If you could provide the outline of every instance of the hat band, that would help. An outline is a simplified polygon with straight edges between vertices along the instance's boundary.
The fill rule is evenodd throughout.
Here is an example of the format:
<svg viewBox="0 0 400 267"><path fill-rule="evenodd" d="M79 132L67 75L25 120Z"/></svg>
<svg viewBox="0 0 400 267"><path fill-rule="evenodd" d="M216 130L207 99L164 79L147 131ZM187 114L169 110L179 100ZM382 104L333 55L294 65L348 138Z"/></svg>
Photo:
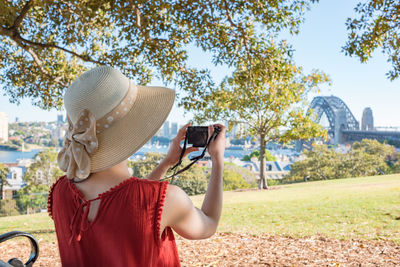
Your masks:
<svg viewBox="0 0 400 267"><path fill-rule="evenodd" d="M129 79L129 86L128 90L126 94L119 104L112 110L98 120L96 120L96 133L98 134L102 132L103 130L108 128L116 121L117 121L125 116L129 111L132 107L136 99L137 92L137 88L133 85L131 81Z"/></svg>

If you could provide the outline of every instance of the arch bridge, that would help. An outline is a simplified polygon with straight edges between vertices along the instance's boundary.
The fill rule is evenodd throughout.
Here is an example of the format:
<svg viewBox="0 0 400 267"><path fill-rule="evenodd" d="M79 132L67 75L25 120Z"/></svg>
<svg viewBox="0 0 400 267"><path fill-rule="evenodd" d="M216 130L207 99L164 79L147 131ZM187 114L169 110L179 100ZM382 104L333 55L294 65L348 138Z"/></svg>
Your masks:
<svg viewBox="0 0 400 267"><path fill-rule="evenodd" d="M328 133L331 139L334 140L334 144L340 144L348 142L359 141L366 138L369 139L376 139L379 141L389 141L398 146L400 146L400 132L396 131L378 131L374 128L367 130L360 130L360 125L346 104L339 97L333 96L317 96L312 101L308 110L308 112L314 112L314 121L319 123L324 113L329 121Z"/></svg>

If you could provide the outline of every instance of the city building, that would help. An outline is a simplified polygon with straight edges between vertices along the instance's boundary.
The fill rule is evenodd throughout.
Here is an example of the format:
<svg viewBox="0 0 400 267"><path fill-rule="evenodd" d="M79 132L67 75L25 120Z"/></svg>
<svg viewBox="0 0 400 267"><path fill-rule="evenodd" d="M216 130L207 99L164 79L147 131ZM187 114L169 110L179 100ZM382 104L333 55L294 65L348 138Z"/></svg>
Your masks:
<svg viewBox="0 0 400 267"><path fill-rule="evenodd" d="M0 142L4 142L8 141L8 115L6 113L2 112L0 112Z"/></svg>
<svg viewBox="0 0 400 267"><path fill-rule="evenodd" d="M266 161L265 164L265 170L264 174L266 179L281 179L285 176L289 174L292 162L270 161ZM251 171L256 175L257 179L261 179L259 177L259 173L260 169L259 168L260 163L259 165L258 160L253 161L247 161L242 163L241 166L242 167L249 169Z"/></svg>
<svg viewBox="0 0 400 267"><path fill-rule="evenodd" d="M57 125L62 125L64 122L63 114L58 114L57 117Z"/></svg>
<svg viewBox="0 0 400 267"><path fill-rule="evenodd" d="M22 159L17 159L16 166L27 168L29 168L29 166L33 163L33 159L31 158L24 158Z"/></svg>
<svg viewBox="0 0 400 267"><path fill-rule="evenodd" d="M370 107L366 107L363 112L362 116L362 120L361 129L363 131L369 131L374 130L374 122L372 110Z"/></svg>
<svg viewBox="0 0 400 267"><path fill-rule="evenodd" d="M178 124L176 122L172 122L174 123L171 123L171 131L170 133L172 137L175 137L177 135L178 129Z"/></svg>
<svg viewBox="0 0 400 267"><path fill-rule="evenodd" d="M170 132L169 123L167 120L164 124L163 129L164 137L170 137Z"/></svg>

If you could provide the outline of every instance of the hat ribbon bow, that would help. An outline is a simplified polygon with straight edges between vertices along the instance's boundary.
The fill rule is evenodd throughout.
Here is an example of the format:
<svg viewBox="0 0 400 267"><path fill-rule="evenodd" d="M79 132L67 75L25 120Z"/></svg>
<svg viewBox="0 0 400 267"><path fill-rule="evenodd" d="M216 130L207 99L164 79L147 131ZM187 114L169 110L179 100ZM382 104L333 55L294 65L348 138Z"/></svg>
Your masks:
<svg viewBox="0 0 400 267"><path fill-rule="evenodd" d="M67 115L68 123L68 130L65 136L64 146L57 156L57 159L60 169L66 172L67 177L73 179L74 177L82 179L87 178L90 174L90 155L94 153L98 147L98 140L96 136L96 119L92 113L88 109L84 109L75 124L73 124Z"/></svg>

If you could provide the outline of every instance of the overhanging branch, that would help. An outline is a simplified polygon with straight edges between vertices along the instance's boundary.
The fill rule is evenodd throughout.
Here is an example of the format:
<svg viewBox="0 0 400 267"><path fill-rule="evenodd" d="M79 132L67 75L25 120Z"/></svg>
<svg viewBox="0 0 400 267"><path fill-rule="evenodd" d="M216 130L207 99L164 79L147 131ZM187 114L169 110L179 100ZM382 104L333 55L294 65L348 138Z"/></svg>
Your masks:
<svg viewBox="0 0 400 267"><path fill-rule="evenodd" d="M29 48L29 46L33 46L43 48L54 48L65 52L86 62L89 62L101 65L105 65L105 62L100 61L94 59L87 55L80 54L68 49L53 43L44 43L36 42L23 38L20 34L19 29L30 8L34 5L34 0L29 0L24 6L21 12L15 20L12 27L8 28L0 27L0 35L8 36L9 37L30 54L31 54L35 62L44 74L45 72L42 66L40 61L35 53L32 48Z"/></svg>
<svg viewBox="0 0 400 267"><path fill-rule="evenodd" d="M34 0L29 0L24 6L21 12L15 20L12 27L9 29L18 29L20 26L23 20L27 14L29 10L33 5Z"/></svg>
<svg viewBox="0 0 400 267"><path fill-rule="evenodd" d="M21 42L16 41L17 45L21 47L23 49L30 54L33 60L38 67L41 73L46 76L50 79L57 83L60 83L61 77L56 77L54 78L49 72L45 70L42 64L42 62L38 56L32 48L25 45ZM61 83L64 87L66 85L62 83Z"/></svg>
<svg viewBox="0 0 400 267"><path fill-rule="evenodd" d="M105 63L100 61L95 60L88 56L76 53L76 52L69 50L63 47L61 47L55 44L50 44L34 42L29 40L25 39L18 34L19 35L15 37L23 42L37 47L46 48L53 48L58 49L70 54L83 60L83 61L95 63L101 65L105 65Z"/></svg>

